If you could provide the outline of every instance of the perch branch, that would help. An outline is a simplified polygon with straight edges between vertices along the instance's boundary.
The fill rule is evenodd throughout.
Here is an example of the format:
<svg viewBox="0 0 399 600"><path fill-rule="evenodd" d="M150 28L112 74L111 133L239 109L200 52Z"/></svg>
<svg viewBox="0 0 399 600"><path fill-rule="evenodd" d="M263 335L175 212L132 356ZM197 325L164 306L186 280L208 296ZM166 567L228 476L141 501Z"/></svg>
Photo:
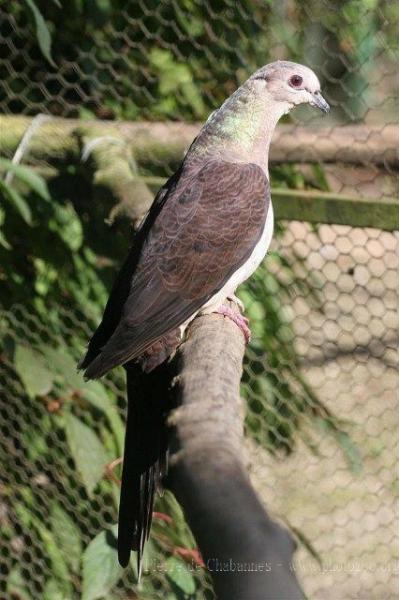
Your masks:
<svg viewBox="0 0 399 600"><path fill-rule="evenodd" d="M398 147L399 125L341 126L327 127L320 126L308 127L281 124L276 131L271 149L270 162L275 163L340 162L354 164L374 164L392 168L399 168L399 152ZM200 124L168 122L136 122L84 121L85 130L93 128L103 136L109 136L111 131L118 131L118 135L128 142L138 163L177 163L200 130ZM73 158L80 158L79 140L73 133L82 126L82 120L70 119L52 118L41 126L31 141L29 152L31 161L59 163L72 162ZM32 117L0 115L0 152L7 155L14 154L22 137L32 121Z"/></svg>
<svg viewBox="0 0 399 600"><path fill-rule="evenodd" d="M272 158L274 162L338 161L344 163L356 194L354 197L334 191L330 192L272 189L276 219L303 220L310 222L342 224L358 227L375 227L387 230L396 230L399 225L399 200L397 196L397 174L378 170L375 164L384 164L388 167L399 166L398 126L374 127L366 131L360 126L312 130L295 127L283 124L277 130L272 148ZM41 159L40 173L49 178L54 176L54 167L65 162L88 160L90 169L83 169L85 175L89 174L104 207L112 200L108 221L112 222L118 215L127 216L136 226L150 206L154 192L165 180L160 177L139 175L139 164L150 162L172 163L180 160L191 139L198 133L198 126L181 123L123 123L92 121L65 120L50 117L34 132L25 151L29 164ZM0 116L0 152L12 156L31 121L28 117ZM350 164L362 161L374 163L372 167L355 167L363 173L352 173ZM54 165L43 169L43 159ZM317 146L317 156L312 153ZM370 191L370 181L375 187Z"/></svg>
<svg viewBox="0 0 399 600"><path fill-rule="evenodd" d="M119 216L125 216L132 222L133 226L137 226L153 201L153 194L143 179L139 178L137 164L127 139L122 136L117 128L110 129L105 136L100 124L88 127L82 125L76 129L74 135L78 137L82 148L81 155L82 161L90 163L93 185L104 190L106 194L112 196L116 201L109 214L108 220L110 224Z"/></svg>
<svg viewBox="0 0 399 600"><path fill-rule="evenodd" d="M170 469L166 484L174 493L183 508L213 581L218 600L264 600L270 598L303 598L298 582L290 568L294 544L287 531L269 518L253 489L243 462L243 408L239 393L245 343L241 332L229 319L213 314L196 318L189 331L188 339L180 347L175 362L177 373L173 385L177 406L167 420L172 429Z"/></svg>

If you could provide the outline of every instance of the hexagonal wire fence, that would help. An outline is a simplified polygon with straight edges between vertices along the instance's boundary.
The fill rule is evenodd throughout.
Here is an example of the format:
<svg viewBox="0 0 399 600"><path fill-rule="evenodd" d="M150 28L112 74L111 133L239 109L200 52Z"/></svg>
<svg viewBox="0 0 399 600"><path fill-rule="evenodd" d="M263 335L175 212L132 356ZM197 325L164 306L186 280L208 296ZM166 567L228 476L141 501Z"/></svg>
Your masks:
<svg viewBox="0 0 399 600"><path fill-rule="evenodd" d="M247 402L247 457L252 480L265 505L295 534L299 544L294 566L309 598L397 598L399 571L398 441L399 231L283 220L263 266L242 291L254 334L246 355L242 393ZM319 72L333 110L330 124L358 123L383 129L399 119L393 102L399 91L396 32L399 22L395 3L376 1L371 3L318 1L269 3L252 0L142 2L102 3L63 8L67 14L61 17L56 4L47 8L38 1L52 35L52 65L45 59L34 34L34 15L24 6L1 7L0 111L6 114L145 120L203 120L256 66L277 58L301 59ZM60 296L47 321L20 303L11 305L5 297L1 319L3 347L0 364L2 382L0 517L1 530L0 593L6 598L108 598L213 597L209 580L191 554L191 580L168 575L185 548L196 548L172 499L160 500L148 557L149 569L136 593L134 569L112 574L108 592L101 595L101 582L88 593L87 580L91 556L81 559L89 543L115 522L118 488L112 468L99 478L77 467L77 442L85 438L100 471L119 456L125 405L122 377L116 372L104 386L85 390L72 369L91 330L80 307ZM319 182L338 193L379 198L397 194L397 180L389 168L367 164L348 167L338 161L319 165L317 174L306 165L278 166L271 172L276 181L294 187ZM317 118L304 111L292 117L294 124ZM162 519L163 512L175 517L173 525ZM29 360L34 366L31 376L23 371ZM29 147L22 162L30 165ZM163 165L165 176L171 167Z"/></svg>

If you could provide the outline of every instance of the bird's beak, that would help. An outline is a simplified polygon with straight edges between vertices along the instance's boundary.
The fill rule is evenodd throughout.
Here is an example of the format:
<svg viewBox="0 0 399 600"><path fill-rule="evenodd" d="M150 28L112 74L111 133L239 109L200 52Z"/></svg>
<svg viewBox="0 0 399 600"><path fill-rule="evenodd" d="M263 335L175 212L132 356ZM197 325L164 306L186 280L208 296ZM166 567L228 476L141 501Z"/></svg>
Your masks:
<svg viewBox="0 0 399 600"><path fill-rule="evenodd" d="M321 94L320 91L317 91L312 94L312 98L311 105L317 107L323 111L324 113L328 113L330 110L330 106Z"/></svg>

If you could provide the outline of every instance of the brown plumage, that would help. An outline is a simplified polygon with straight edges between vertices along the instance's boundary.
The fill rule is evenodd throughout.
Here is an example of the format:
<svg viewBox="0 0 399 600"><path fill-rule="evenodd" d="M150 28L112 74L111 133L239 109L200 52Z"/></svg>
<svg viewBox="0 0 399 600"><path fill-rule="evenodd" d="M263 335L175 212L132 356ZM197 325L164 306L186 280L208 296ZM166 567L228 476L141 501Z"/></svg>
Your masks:
<svg viewBox="0 0 399 600"><path fill-rule="evenodd" d="M94 338L89 346L88 355L81 364L87 378L99 378L112 368L142 355L160 338L186 321L208 301L228 280L231 275L246 261L261 236L266 218L269 195L269 186L265 175L258 165L233 163L212 159L199 169L188 170L162 199L162 206L144 240L134 273L117 322L100 348ZM112 293L108 303L112 306L119 290L118 286ZM136 250L134 246L131 252L131 259L135 258Z"/></svg>
<svg viewBox="0 0 399 600"><path fill-rule="evenodd" d="M329 108L320 91L320 84L315 74L303 65L277 61L258 70L211 116L190 148L181 167L158 193L146 219L137 233L131 250L115 282L100 325L91 340L86 354L80 365L88 379L100 377L116 366L125 364L128 386L128 414L119 517L118 549L120 562L124 567L128 563L131 549L137 550L139 563L151 523L154 494L165 469L167 448L163 423L164 407L159 404L160 390L155 390L145 372L157 367L161 372L167 368L163 362L178 345L181 331L198 312L216 310L256 268L266 253L274 229L268 177L268 151L274 127L281 116L299 104L308 103L326 112Z"/></svg>
<svg viewBox="0 0 399 600"><path fill-rule="evenodd" d="M128 414L119 516L118 551L121 564L127 566L131 549L137 550L139 563L150 528L155 489L163 473L166 462L166 447L162 422L163 407L156 405L154 390L145 389L145 381L132 361L137 358L145 372L158 366L176 347L180 338L178 327L199 310L226 282L229 278L250 256L263 231L269 203L269 184L260 166L212 160L200 168L194 166L171 179L160 192L134 244L113 289L105 311L103 322L90 342L86 356L81 364L87 378L98 378L115 366L127 363Z"/></svg>

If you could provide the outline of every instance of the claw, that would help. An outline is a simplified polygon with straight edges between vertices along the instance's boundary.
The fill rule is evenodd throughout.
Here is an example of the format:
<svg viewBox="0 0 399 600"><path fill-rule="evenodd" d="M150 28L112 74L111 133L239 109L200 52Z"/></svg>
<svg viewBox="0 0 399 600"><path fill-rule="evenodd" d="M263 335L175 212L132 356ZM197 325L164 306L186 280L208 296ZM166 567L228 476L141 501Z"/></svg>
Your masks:
<svg viewBox="0 0 399 600"><path fill-rule="evenodd" d="M229 307L224 305L221 305L216 312L231 319L241 330L244 336L246 343L249 343L251 336L251 332L248 326L249 320L241 314L237 313Z"/></svg>
<svg viewBox="0 0 399 600"><path fill-rule="evenodd" d="M237 304L242 312L246 311L245 310L245 307L243 302L234 294L228 296L227 299Z"/></svg>

